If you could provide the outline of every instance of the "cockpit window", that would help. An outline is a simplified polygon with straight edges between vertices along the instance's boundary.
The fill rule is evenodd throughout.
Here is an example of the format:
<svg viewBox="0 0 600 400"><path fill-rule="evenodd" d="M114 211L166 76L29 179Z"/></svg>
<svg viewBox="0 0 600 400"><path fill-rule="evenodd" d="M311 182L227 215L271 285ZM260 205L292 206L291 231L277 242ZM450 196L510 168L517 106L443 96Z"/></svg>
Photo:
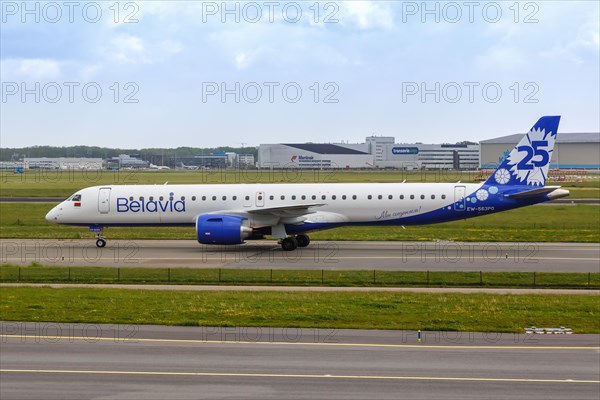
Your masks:
<svg viewBox="0 0 600 400"><path fill-rule="evenodd" d="M81 196L80 194L76 194L72 197L71 201L81 201Z"/></svg>

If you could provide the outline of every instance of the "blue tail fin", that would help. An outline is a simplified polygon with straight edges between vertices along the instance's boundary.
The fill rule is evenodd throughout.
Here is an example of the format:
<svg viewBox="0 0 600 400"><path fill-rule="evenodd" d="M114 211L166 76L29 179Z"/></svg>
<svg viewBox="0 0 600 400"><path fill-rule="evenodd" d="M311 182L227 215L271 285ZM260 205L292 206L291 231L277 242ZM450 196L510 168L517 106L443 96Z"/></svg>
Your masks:
<svg viewBox="0 0 600 400"><path fill-rule="evenodd" d="M485 183L491 185L518 185L534 187L540 186L544 186L545 184L556 139L560 116L545 116L540 118L537 122L505 159L496 171L488 179Z"/></svg>

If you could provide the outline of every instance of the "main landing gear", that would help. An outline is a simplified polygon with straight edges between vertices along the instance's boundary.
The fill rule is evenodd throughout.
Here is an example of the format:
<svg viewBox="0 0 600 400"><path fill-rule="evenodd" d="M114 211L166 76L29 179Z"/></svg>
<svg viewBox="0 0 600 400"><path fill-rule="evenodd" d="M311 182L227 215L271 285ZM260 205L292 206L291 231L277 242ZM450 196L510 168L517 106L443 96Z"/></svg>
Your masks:
<svg viewBox="0 0 600 400"><path fill-rule="evenodd" d="M304 234L300 234L293 237L294 236L287 237L281 240L280 243L284 251L292 251L299 247L305 247L309 245L310 239L308 235Z"/></svg>

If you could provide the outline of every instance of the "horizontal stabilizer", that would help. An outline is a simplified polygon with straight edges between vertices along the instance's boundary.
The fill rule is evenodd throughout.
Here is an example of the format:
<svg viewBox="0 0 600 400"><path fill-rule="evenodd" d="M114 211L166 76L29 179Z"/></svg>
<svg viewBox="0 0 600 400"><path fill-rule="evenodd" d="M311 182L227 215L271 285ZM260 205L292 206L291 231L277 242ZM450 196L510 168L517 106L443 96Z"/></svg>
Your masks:
<svg viewBox="0 0 600 400"><path fill-rule="evenodd" d="M547 186L538 188L511 194L505 195L506 197L516 199L523 199L542 196L560 188L560 186Z"/></svg>

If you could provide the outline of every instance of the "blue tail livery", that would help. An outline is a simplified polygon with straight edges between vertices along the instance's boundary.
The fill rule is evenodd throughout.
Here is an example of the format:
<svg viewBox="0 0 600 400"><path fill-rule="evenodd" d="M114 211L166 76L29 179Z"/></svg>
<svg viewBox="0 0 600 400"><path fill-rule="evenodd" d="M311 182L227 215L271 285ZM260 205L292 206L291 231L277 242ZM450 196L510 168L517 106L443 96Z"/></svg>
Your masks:
<svg viewBox="0 0 600 400"><path fill-rule="evenodd" d="M557 135L557 131L560 120L560 116L543 116L537 122L510 153L495 172L486 182L486 184L493 185L519 185L531 187L544 186L548 175L549 166Z"/></svg>

